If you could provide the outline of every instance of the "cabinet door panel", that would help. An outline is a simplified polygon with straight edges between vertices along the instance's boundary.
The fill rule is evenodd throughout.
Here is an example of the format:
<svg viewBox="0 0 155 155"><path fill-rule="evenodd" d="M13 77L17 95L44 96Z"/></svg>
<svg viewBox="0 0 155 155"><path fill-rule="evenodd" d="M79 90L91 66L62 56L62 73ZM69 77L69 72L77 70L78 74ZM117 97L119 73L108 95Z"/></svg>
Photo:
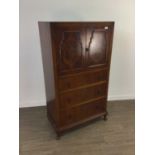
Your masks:
<svg viewBox="0 0 155 155"><path fill-rule="evenodd" d="M54 36L55 42L55 50L58 58L57 61L58 62L57 64L59 69L59 73L63 73L79 69L83 67L84 63L84 45L85 47L84 36L85 32L84 31L83 25L81 25L73 24L72 26L65 24L55 24L54 29L55 38Z"/></svg>
<svg viewBox="0 0 155 155"><path fill-rule="evenodd" d="M108 65L109 61L110 48L110 46L111 30L110 26L103 25L99 25L95 26L93 24L89 26L88 26L86 30L87 41L86 46L86 51L87 65L90 67L94 67L99 66Z"/></svg>

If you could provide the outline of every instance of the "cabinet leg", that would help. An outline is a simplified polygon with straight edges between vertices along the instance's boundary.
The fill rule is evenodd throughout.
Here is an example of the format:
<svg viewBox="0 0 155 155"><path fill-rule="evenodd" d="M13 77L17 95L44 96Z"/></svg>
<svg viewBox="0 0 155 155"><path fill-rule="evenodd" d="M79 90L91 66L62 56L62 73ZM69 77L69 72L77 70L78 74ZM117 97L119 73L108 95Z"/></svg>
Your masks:
<svg viewBox="0 0 155 155"><path fill-rule="evenodd" d="M56 140L59 140L61 135L60 133L56 133Z"/></svg>
<svg viewBox="0 0 155 155"><path fill-rule="evenodd" d="M107 121L107 115L106 113L103 117L103 120L106 121Z"/></svg>
<svg viewBox="0 0 155 155"><path fill-rule="evenodd" d="M60 138L61 137L57 135L56 138L56 140L59 140Z"/></svg>
<svg viewBox="0 0 155 155"><path fill-rule="evenodd" d="M107 117L108 113L107 113L103 115L102 118L104 121L107 121Z"/></svg>

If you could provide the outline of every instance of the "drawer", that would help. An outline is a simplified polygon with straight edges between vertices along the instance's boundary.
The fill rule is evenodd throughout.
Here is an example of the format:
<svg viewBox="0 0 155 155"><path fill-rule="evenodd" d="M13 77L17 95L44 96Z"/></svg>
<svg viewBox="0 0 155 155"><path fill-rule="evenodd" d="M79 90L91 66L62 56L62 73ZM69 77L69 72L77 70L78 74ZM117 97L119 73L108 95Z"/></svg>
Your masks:
<svg viewBox="0 0 155 155"><path fill-rule="evenodd" d="M107 83L103 83L103 84L93 86L93 87L86 88L73 91L61 94L60 97L60 107L61 109L66 108L68 108L79 105L84 104L92 100L94 100L106 96L107 90Z"/></svg>
<svg viewBox="0 0 155 155"><path fill-rule="evenodd" d="M76 88L81 86L83 85L87 85L98 82L102 81L107 80L108 74L107 69L102 70L90 72L77 74L76 74L64 77L60 77L59 80L59 87L60 91L64 91L70 89Z"/></svg>
<svg viewBox="0 0 155 155"><path fill-rule="evenodd" d="M63 126L68 125L82 121L85 119L92 117L96 115L104 113L106 110L106 99L102 99L94 102L91 102L87 104L74 108L61 110L60 113L60 126Z"/></svg>

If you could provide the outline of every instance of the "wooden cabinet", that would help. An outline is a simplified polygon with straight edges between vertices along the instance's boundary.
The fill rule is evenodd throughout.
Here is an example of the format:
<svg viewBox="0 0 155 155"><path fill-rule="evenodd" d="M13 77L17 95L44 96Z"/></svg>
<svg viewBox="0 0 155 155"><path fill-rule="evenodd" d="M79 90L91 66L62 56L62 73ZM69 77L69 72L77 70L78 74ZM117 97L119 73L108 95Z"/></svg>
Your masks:
<svg viewBox="0 0 155 155"><path fill-rule="evenodd" d="M114 22L39 22L40 37L41 43L44 74L46 90L47 106L47 114L49 119L54 126L56 131L58 135L71 128L77 126L95 118L103 116L106 118L107 113L106 102L107 104L108 86L109 76L112 45L113 36ZM56 94L53 97L52 94Z"/></svg>

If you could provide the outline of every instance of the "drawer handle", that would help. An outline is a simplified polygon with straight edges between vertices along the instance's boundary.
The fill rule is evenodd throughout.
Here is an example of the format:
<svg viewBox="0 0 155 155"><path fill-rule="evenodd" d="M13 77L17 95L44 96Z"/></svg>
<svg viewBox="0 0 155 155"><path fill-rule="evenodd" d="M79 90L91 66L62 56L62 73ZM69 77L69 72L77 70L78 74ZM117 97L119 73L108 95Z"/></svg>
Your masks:
<svg viewBox="0 0 155 155"><path fill-rule="evenodd" d="M68 115L68 118L71 119L71 115Z"/></svg>
<svg viewBox="0 0 155 155"><path fill-rule="evenodd" d="M98 80L101 80L101 78L102 77L98 76Z"/></svg>
<svg viewBox="0 0 155 155"><path fill-rule="evenodd" d="M97 94L100 95L102 93L98 90L97 89Z"/></svg>
<svg viewBox="0 0 155 155"><path fill-rule="evenodd" d="M71 99L69 98L67 98L67 102L70 103L71 101Z"/></svg>
<svg viewBox="0 0 155 155"><path fill-rule="evenodd" d="M70 83L68 81L67 86L67 88L70 88Z"/></svg>
<svg viewBox="0 0 155 155"><path fill-rule="evenodd" d="M104 29L107 30L108 30L108 26L105 26Z"/></svg>

